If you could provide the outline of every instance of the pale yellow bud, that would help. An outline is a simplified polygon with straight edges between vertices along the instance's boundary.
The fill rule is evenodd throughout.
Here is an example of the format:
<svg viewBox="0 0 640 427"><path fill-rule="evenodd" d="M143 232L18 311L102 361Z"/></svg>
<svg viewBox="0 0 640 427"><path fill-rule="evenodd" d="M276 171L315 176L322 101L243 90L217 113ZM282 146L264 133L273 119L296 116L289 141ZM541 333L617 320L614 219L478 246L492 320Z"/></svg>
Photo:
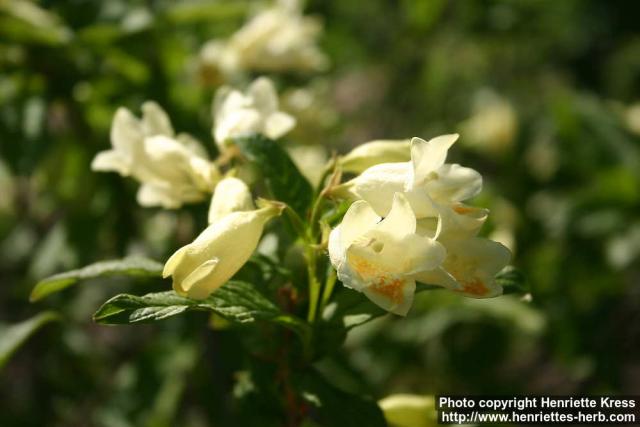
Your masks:
<svg viewBox="0 0 640 427"><path fill-rule="evenodd" d="M386 397L378 402L390 427L431 427L437 425L437 414L435 406L435 400L433 396L426 396L407 394L396 394Z"/></svg>
<svg viewBox="0 0 640 427"><path fill-rule="evenodd" d="M410 144L410 139L402 140L376 140L360 145L356 147L344 156L340 157L339 162L344 172L355 173L360 173L372 166L382 163L387 163L404 162L409 161L411 157Z"/></svg>

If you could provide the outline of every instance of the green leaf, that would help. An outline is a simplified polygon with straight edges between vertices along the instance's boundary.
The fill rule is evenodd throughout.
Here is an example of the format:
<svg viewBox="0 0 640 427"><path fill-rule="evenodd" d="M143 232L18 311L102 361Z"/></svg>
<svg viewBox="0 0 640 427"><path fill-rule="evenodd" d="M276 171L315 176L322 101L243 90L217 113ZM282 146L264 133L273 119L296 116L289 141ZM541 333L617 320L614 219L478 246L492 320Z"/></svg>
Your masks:
<svg viewBox="0 0 640 427"><path fill-rule="evenodd" d="M287 153L278 143L257 134L251 136L235 139L234 143L238 146L243 154L258 170L262 175L272 197L289 205L300 215L304 217L312 201L313 190L310 184L299 171Z"/></svg>
<svg viewBox="0 0 640 427"><path fill-rule="evenodd" d="M512 294L525 294L531 291L530 290L523 273L513 266L507 266L496 275L496 282L503 287L503 295Z"/></svg>
<svg viewBox="0 0 640 427"><path fill-rule="evenodd" d="M0 324L0 369L5 365L13 353L34 333L45 324L58 319L58 315L54 312L49 311L45 311L25 321L15 324L6 326Z"/></svg>
<svg viewBox="0 0 640 427"><path fill-rule="evenodd" d="M43 298L51 294L62 290L82 280L94 279L100 277L118 275L141 277L160 277L163 269L163 265L155 261L149 259L137 257L130 257L119 260L103 261L92 264L79 269L57 274L44 279L37 283L30 295L30 301L34 302Z"/></svg>
<svg viewBox="0 0 640 427"><path fill-rule="evenodd" d="M349 393L337 388L326 381L324 377L315 370L309 370L298 376L295 387L310 407L310 418L321 426L360 427L364 426L371 427L386 427L387 423L380 408L373 399Z"/></svg>
<svg viewBox="0 0 640 427"><path fill-rule="evenodd" d="M238 281L229 281L210 296L203 300L195 300L180 296L171 291L152 293L141 296L126 294L117 295L103 304L94 315L94 321L103 324L127 324L149 322L165 319L187 311L209 311L217 314L230 321L237 323L250 323L260 320L267 321L281 325L305 338L309 332L309 327L305 322L296 317L283 312L249 283Z"/></svg>

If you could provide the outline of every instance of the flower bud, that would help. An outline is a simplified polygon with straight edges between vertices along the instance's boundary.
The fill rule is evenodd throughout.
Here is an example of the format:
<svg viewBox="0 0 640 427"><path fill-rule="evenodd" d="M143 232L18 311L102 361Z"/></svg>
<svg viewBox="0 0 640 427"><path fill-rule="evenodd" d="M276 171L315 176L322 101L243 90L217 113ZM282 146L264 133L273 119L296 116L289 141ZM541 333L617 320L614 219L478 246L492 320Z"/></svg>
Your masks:
<svg viewBox="0 0 640 427"><path fill-rule="evenodd" d="M411 157L410 153L410 139L402 140L378 140L365 143L356 147L347 154L338 160L344 172L355 173L360 173L372 166L383 163L392 163L409 161Z"/></svg>
<svg viewBox="0 0 640 427"><path fill-rule="evenodd" d="M221 180L217 185L213 196L208 215L208 221L210 225L223 217L233 212L240 211L249 211L255 209L251 194L247 185L240 179L233 177L228 177Z"/></svg>
<svg viewBox="0 0 640 427"><path fill-rule="evenodd" d="M406 394L397 394L386 397L378 402L388 423L393 427L429 427L437 425L437 415L435 407L435 401L433 396L425 396Z"/></svg>
<svg viewBox="0 0 640 427"><path fill-rule="evenodd" d="M210 225L191 243L181 248L172 255L164 266L163 277L173 276L173 288L178 294L196 299L204 299L230 279L246 262L255 250L262 234L265 223L275 216L280 215L282 207L274 203L257 210L232 212Z"/></svg>

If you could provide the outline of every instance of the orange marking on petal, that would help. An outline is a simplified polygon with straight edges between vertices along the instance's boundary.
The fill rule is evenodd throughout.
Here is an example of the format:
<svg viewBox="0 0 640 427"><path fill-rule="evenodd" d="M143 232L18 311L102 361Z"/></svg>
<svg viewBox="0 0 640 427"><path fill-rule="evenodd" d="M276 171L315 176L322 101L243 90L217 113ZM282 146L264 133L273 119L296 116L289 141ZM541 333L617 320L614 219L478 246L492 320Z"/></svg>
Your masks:
<svg viewBox="0 0 640 427"><path fill-rule="evenodd" d="M371 286L371 290L388 298L392 301L397 304L401 303L403 299L403 295L402 288L404 284L404 280L396 279L389 281L384 277L381 277L378 282L377 282Z"/></svg>
<svg viewBox="0 0 640 427"><path fill-rule="evenodd" d="M368 261L360 257L352 256L351 259L351 264L352 266L360 276L364 278L368 277L372 277L376 276L380 272L378 268Z"/></svg>
<svg viewBox="0 0 640 427"><path fill-rule="evenodd" d="M470 213L474 211L474 208L462 205L461 203L460 205L453 206L453 210L457 213L462 215Z"/></svg>
<svg viewBox="0 0 640 427"><path fill-rule="evenodd" d="M460 292L472 295L479 296L483 296L489 293L489 290L482 280L478 279L479 278L475 278L467 281L460 281L464 288L458 292Z"/></svg>

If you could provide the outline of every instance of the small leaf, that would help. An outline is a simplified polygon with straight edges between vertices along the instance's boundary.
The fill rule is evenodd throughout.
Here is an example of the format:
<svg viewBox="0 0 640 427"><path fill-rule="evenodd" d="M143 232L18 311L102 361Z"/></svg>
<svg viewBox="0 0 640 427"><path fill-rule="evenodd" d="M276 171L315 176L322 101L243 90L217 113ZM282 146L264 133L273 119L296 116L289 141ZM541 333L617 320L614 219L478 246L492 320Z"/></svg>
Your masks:
<svg viewBox="0 0 640 427"><path fill-rule="evenodd" d="M103 324L127 324L158 321L188 311L209 311L217 314L230 321L237 323L249 323L261 320L269 321L283 326L304 337L310 332L307 324L294 316L284 313L250 284L245 282L237 281L230 281L217 290L209 297L203 300L195 300L180 296L172 291L153 293L142 296L123 294L118 295L105 302L94 315L94 321Z"/></svg>
<svg viewBox="0 0 640 427"><path fill-rule="evenodd" d="M120 275L140 277L160 277L163 269L163 265L155 261L149 259L137 257L130 257L119 260L103 261L92 264L82 268L54 275L40 281L33 289L30 296L30 301L34 302L43 298L51 294L62 290L82 280L92 279L105 276Z"/></svg>
<svg viewBox="0 0 640 427"><path fill-rule="evenodd" d="M364 426L371 427L386 427L387 423L380 408L374 400L354 394L348 393L333 386L317 371L309 370L299 375L296 381L298 392L310 407L310 418L321 426L360 427Z"/></svg>
<svg viewBox="0 0 640 427"><path fill-rule="evenodd" d="M45 324L58 319L58 315L54 312L50 311L45 311L25 321L15 324L6 326L0 324L0 369L4 366L14 352L34 333Z"/></svg>
<svg viewBox="0 0 640 427"><path fill-rule="evenodd" d="M311 185L304 177L297 168L287 153L278 143L263 136L257 134L251 136L235 139L234 142L249 161L254 164L262 175L270 192L272 197L289 205L300 215L304 217L311 203L313 192Z"/></svg>

